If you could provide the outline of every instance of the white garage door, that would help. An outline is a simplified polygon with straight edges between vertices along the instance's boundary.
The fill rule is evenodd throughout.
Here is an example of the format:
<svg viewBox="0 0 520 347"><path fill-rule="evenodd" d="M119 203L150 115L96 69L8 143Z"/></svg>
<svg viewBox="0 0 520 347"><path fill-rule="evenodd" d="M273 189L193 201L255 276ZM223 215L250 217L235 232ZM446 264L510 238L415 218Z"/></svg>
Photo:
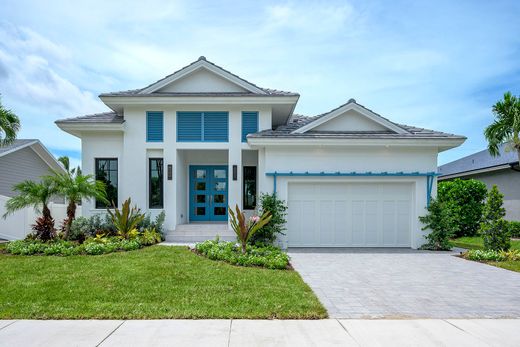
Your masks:
<svg viewBox="0 0 520 347"><path fill-rule="evenodd" d="M288 238L290 247L410 247L412 196L412 185L401 183L289 183L287 227Z"/></svg>

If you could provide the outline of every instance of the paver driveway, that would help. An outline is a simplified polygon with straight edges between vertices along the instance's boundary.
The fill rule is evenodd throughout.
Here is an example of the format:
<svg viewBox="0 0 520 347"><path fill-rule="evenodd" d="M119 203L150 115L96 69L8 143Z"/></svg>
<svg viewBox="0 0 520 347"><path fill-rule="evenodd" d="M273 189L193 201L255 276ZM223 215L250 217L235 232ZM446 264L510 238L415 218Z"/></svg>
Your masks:
<svg viewBox="0 0 520 347"><path fill-rule="evenodd" d="M289 254L293 265L315 292L327 309L331 318L520 318L520 273L510 271L466 260L453 256L454 253L418 251L407 249L290 249Z"/></svg>

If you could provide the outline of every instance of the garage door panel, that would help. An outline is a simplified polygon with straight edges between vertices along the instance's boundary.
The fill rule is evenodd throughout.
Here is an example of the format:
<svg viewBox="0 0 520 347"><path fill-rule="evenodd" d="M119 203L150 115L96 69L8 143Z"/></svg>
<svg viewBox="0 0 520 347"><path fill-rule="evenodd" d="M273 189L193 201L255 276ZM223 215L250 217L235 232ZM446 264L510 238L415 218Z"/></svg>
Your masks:
<svg viewBox="0 0 520 347"><path fill-rule="evenodd" d="M378 209L378 201L365 201L365 214L364 218L365 220L365 242L367 246L376 246L379 244L378 239L378 214L379 216Z"/></svg>
<svg viewBox="0 0 520 347"><path fill-rule="evenodd" d="M304 245L308 245L317 244L319 240L317 236L319 231L316 225L316 201L304 200L306 201L302 201L301 227L302 233L301 243Z"/></svg>
<svg viewBox="0 0 520 347"><path fill-rule="evenodd" d="M412 185L399 183L318 183L289 183L288 214L288 228L289 246L304 246L373 247L410 247L410 240L412 209Z"/></svg>
<svg viewBox="0 0 520 347"><path fill-rule="evenodd" d="M334 245L344 245L349 244L352 242L350 230L348 227L347 202L346 200L336 200L334 204L333 216L334 220Z"/></svg>
<svg viewBox="0 0 520 347"><path fill-rule="evenodd" d="M334 205L332 200L321 200L319 204L319 214L320 218L319 223L319 229L318 237L321 245L334 245L334 221L335 216L333 208Z"/></svg>

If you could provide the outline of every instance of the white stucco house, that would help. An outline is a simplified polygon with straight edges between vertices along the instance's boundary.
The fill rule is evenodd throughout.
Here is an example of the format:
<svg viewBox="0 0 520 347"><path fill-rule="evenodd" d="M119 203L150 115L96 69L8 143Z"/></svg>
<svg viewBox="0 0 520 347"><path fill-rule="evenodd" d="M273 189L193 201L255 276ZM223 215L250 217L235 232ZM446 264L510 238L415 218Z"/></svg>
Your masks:
<svg viewBox="0 0 520 347"><path fill-rule="evenodd" d="M142 89L101 94L100 99L113 111L59 120L55 123L63 130L82 139L82 171L107 182L110 199L119 204L128 197L141 208L154 214L165 211L169 239L177 241L196 241L219 234L229 237L227 207L237 204L243 209L255 210L260 192L275 193L288 204L287 233L279 242L285 247L419 247L425 240L417 217L425 213L428 197L435 192L438 153L460 145L465 137L395 123L350 99L347 103L321 115L309 117L293 114L300 94L259 87L200 57L197 61ZM83 215L103 212L105 207L98 202L84 201Z"/></svg>

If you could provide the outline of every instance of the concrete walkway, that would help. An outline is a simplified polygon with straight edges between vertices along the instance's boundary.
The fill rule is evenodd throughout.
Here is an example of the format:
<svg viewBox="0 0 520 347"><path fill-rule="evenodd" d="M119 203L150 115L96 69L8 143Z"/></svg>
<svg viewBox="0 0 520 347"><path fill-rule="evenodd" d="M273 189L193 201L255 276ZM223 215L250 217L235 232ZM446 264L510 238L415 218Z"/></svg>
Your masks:
<svg viewBox="0 0 520 347"><path fill-rule="evenodd" d="M187 346L378 346L520 346L520 320L346 320L328 319L311 321L295 320L180 320L124 321L93 320L75 321L62 320L32 321L0 321L0 346Z"/></svg>
<svg viewBox="0 0 520 347"><path fill-rule="evenodd" d="M290 249L291 263L313 290L327 309L330 317L362 319L370 318L411 319L434 318L520 318L520 273L515 272L455 257L455 253L419 251L407 249Z"/></svg>

